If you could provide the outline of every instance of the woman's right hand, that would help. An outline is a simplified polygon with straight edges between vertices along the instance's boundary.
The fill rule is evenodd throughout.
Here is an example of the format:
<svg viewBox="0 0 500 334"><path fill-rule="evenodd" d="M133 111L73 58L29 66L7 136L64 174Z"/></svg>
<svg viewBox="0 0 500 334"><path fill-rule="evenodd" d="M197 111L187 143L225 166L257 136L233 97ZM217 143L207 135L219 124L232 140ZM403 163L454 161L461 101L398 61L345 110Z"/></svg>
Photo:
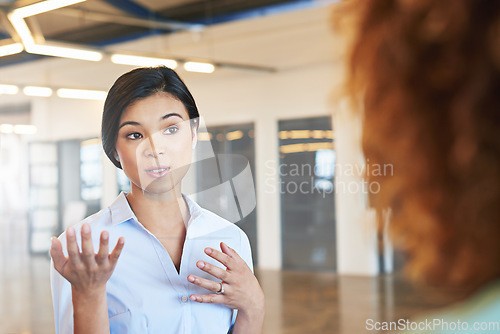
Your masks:
<svg viewBox="0 0 500 334"><path fill-rule="evenodd" d="M81 229L81 235L82 253L80 251L77 243L75 229L72 227L67 227L66 234L68 257L63 254L63 250L61 242L55 237L52 238L50 253L56 270L71 283L73 289L82 292L89 292L103 289L113 272L124 245L124 238L120 237L116 245L111 254L109 254L109 232L103 231L100 236L100 246L97 254L94 253L91 234L90 224L84 223Z"/></svg>

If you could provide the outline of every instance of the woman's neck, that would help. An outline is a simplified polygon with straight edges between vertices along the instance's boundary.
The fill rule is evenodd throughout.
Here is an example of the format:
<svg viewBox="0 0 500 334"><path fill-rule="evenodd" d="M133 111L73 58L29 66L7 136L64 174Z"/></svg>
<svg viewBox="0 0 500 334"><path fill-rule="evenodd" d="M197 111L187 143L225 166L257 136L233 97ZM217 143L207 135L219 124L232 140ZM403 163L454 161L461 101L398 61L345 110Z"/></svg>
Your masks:
<svg viewBox="0 0 500 334"><path fill-rule="evenodd" d="M159 194L152 194L132 184L131 192L126 197L134 213L141 224L156 236L174 236L178 234L185 234L190 216L189 210L180 190L180 185L167 192Z"/></svg>

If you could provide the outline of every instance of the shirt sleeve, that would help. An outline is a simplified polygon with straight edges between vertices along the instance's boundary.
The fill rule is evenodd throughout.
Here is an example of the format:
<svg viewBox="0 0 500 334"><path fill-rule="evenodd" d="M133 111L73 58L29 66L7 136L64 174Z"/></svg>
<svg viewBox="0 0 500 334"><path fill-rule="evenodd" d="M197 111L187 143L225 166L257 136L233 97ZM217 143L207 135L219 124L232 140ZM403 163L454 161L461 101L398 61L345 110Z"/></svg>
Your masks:
<svg viewBox="0 0 500 334"><path fill-rule="evenodd" d="M50 270L50 274L51 288L54 312L55 328L56 334L73 334L73 312L72 301L71 284L55 270L53 262L51 259ZM60 241L66 240L61 234ZM66 248L65 242L63 242L63 248Z"/></svg>

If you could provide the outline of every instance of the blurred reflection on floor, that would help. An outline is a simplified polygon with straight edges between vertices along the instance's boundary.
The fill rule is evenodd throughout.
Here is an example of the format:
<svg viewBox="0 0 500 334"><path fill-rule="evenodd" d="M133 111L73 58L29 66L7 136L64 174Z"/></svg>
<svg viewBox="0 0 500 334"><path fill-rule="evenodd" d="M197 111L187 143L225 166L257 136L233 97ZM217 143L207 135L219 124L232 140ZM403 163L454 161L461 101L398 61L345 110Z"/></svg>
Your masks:
<svg viewBox="0 0 500 334"><path fill-rule="evenodd" d="M26 334L30 333L43 334L54 334L53 316L49 278L49 256L29 256L28 249L27 224L25 215L0 218L0 334Z"/></svg>
<svg viewBox="0 0 500 334"><path fill-rule="evenodd" d="M319 273L287 272L262 270L257 272L267 298L267 312L264 334L338 333L347 334L368 332L365 327L366 319L385 320L393 320L406 317L446 303L447 301L430 292L417 291L398 276L388 275L377 278L346 276L338 276L332 273ZM1 219L0 227L0 334L54 334L53 316L49 280L49 258L44 256L29 257L27 250L27 232L26 221L19 217L15 219Z"/></svg>
<svg viewBox="0 0 500 334"><path fill-rule="evenodd" d="M416 290L399 275L386 275L375 278L352 276L338 276L332 273L283 272L277 271L259 271L258 275L265 292L267 304L267 317L265 323L264 333L296 334L317 333L336 333L347 334L377 332L367 330L367 320L372 319L376 321L395 321L410 317L450 303L450 299L431 291Z"/></svg>

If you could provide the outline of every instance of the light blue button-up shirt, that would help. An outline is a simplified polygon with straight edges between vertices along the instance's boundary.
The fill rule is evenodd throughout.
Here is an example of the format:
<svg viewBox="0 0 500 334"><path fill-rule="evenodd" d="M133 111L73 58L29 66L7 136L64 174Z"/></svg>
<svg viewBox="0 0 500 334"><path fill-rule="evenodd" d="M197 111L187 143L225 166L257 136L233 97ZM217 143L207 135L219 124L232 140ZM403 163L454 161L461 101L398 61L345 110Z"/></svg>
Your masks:
<svg viewBox="0 0 500 334"><path fill-rule="evenodd" d="M90 223L95 251L99 246L99 237L102 230L109 231L110 247L114 247L119 237L125 237L125 245L113 274L106 285L108 313L110 320L110 329L112 334L143 334L148 333L171 334L226 334L234 321L233 310L221 304L203 304L191 301L188 297L192 294L205 294L212 293L187 281L187 276L191 274L216 281L217 279L197 268L196 263L199 259L223 268L220 263L205 254L203 249L210 247L220 250L220 242L225 242L239 254L253 270L250 246L248 239L244 232L234 224L201 207L185 196L190 213L179 273L177 271L168 253L156 237L140 224L130 207L124 193L121 193L111 206L87 218L75 227L79 243L81 225L85 222ZM56 334L73 334L73 314L71 288L71 284L55 270L52 263L51 268L51 281L55 320ZM64 232L59 238L66 254L66 237Z"/></svg>

